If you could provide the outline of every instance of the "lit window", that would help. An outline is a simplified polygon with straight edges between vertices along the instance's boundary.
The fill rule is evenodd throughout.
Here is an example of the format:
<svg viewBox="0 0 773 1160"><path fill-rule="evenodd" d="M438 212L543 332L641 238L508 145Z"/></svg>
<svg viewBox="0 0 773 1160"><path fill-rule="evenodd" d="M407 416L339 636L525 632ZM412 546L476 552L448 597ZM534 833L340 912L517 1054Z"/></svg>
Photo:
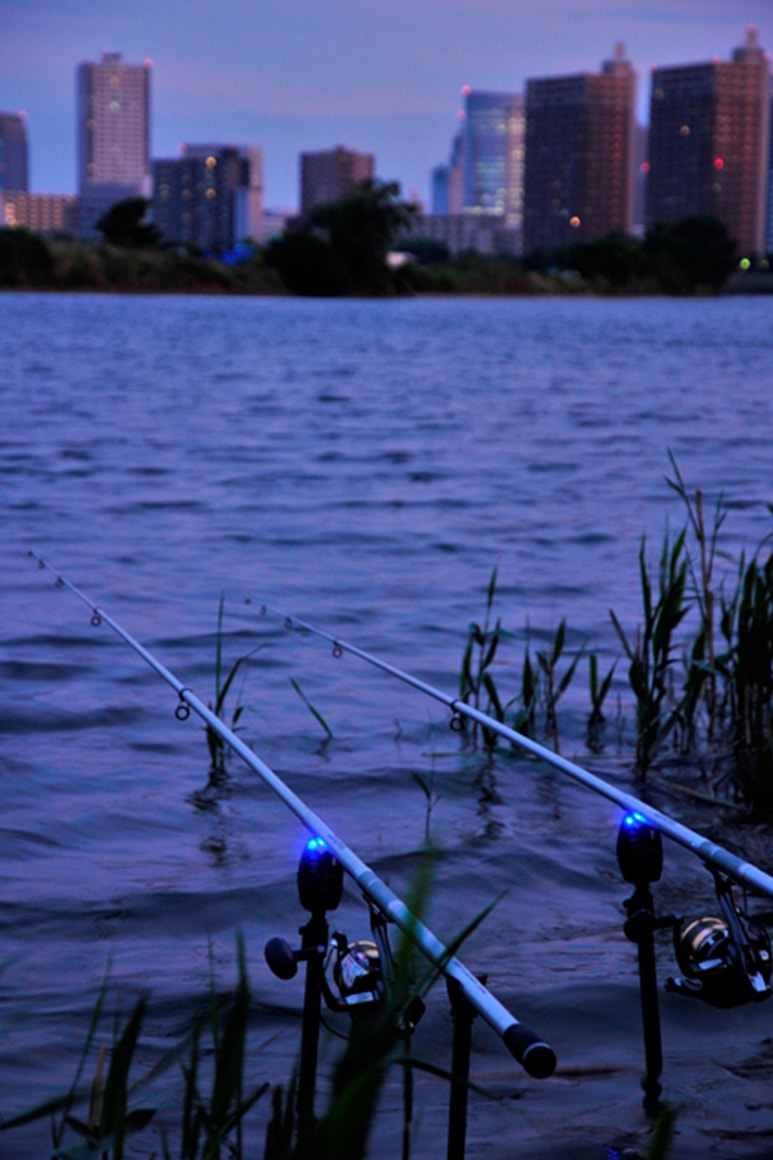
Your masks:
<svg viewBox="0 0 773 1160"><path fill-rule="evenodd" d="M215 157L210 155L206 159L205 164L207 168L211 170L216 167L217 161Z"/></svg>

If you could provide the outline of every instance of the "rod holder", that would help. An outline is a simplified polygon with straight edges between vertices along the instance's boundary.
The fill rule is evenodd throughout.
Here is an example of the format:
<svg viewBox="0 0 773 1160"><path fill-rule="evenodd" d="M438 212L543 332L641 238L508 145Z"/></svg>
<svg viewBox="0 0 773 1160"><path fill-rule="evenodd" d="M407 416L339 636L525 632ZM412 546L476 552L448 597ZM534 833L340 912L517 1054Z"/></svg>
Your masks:
<svg viewBox="0 0 773 1160"><path fill-rule="evenodd" d="M623 878L635 887L633 895L624 902L627 917L624 926L624 933L637 947L638 969L645 1056L645 1073L641 1081L645 1110L650 1116L657 1110L663 1089L660 1081L663 1065L662 1042L654 935L656 930L672 928L678 920L673 916L656 917L650 885L661 877L663 859L661 835L638 813L629 813L622 819L617 840L617 856Z"/></svg>

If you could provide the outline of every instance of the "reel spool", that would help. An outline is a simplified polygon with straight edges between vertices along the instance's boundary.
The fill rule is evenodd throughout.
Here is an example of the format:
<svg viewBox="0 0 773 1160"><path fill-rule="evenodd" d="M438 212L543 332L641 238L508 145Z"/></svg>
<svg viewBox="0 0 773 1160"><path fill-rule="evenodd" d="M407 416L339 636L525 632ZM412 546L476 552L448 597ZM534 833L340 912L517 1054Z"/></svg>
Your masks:
<svg viewBox="0 0 773 1160"><path fill-rule="evenodd" d="M345 936L336 935L336 953L332 968L332 978L341 1001L346 1008L350 1008L380 1002L385 996L385 988L380 954L376 943L370 940L363 939L347 942Z"/></svg>
<svg viewBox="0 0 773 1160"><path fill-rule="evenodd" d="M666 989L695 997L716 1008L729 1008L751 1002L759 1002L769 997L771 990L772 959L770 938L764 926L736 909L735 914L742 937L740 946L725 918L705 916L683 922L673 935L677 962L685 978L667 980Z"/></svg>

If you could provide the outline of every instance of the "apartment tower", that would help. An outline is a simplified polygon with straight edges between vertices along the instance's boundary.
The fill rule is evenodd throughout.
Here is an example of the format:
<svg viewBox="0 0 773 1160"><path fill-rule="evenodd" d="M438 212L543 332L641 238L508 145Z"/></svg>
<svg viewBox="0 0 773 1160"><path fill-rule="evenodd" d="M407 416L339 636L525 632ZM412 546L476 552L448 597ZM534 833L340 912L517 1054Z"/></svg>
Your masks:
<svg viewBox="0 0 773 1160"><path fill-rule="evenodd" d="M154 183L153 218L166 240L219 251L230 249L235 243L249 239L260 240L263 230L263 157L260 148L218 144L182 146L180 158L153 161Z"/></svg>
<svg viewBox="0 0 773 1160"><path fill-rule="evenodd" d="M758 42L756 29L749 28L744 45L734 51L732 60L655 69L652 77L647 223L672 222L691 216L712 216L722 221L745 255L763 254L766 247L766 233L770 98L770 64Z"/></svg>
<svg viewBox="0 0 773 1160"><path fill-rule="evenodd" d="M28 148L25 117L21 114L0 112L0 191L28 192Z"/></svg>
<svg viewBox="0 0 773 1160"><path fill-rule="evenodd" d="M526 156L524 182L524 248L526 252L597 238L616 231L629 232L632 228L634 188L636 74L621 44L616 45L614 57L604 62L600 73L586 73L526 81Z"/></svg>
<svg viewBox="0 0 773 1160"><path fill-rule="evenodd" d="M301 203L301 213L306 215L318 204L333 202L347 195L360 181L374 178L375 166L374 155L337 146L331 150L302 153L300 157Z"/></svg>
<svg viewBox="0 0 773 1160"><path fill-rule="evenodd" d="M80 201L81 234L95 236L97 219L115 202L136 196L150 197L150 61L137 65L125 63L120 53L103 53L100 63L86 62L78 66L76 92L77 146L77 182Z"/></svg>

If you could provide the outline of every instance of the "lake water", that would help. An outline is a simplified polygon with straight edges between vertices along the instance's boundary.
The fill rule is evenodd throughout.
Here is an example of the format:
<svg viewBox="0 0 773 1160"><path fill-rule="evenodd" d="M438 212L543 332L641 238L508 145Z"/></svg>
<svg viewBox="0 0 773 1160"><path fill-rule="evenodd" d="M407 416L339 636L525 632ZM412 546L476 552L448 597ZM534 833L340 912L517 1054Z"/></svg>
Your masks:
<svg viewBox="0 0 773 1160"><path fill-rule="evenodd" d="M357 661L256 614L261 600L308 619L453 694L469 622L482 616L490 573L498 566L497 612L511 632L495 674L502 693L516 696L525 634L538 646L566 616L569 647L597 650L604 672L619 652L607 610L633 629L639 617L637 554L645 532L654 558L665 531L681 528L685 514L665 481L671 449L688 484L729 503L721 544L731 556L755 547L771 526L773 418L773 300L762 298L700 301L428 300L390 302L0 294L0 475L2 532L0 982L0 1113L6 1118L69 1085L99 987L110 964L109 1010L151 993L141 1064L180 1038L208 991L211 953L220 987L235 981L235 931L244 932L254 1001L252 1075L278 1083L288 1080L298 1050L302 983L271 976L261 949L275 933L293 940L303 919L294 884L302 827L236 759L219 791L207 790L209 761L201 724L174 720L175 694L27 555L39 551L206 700L212 696L218 599L225 594L225 660L258 647L241 688L243 739L401 895L411 890L425 833L425 798L413 775L433 784L432 839L441 850L427 922L447 940L505 890L505 895L460 953L504 1004L554 1044L560 1070L545 1083L527 1078L480 1019L474 1029L473 1077L492 1097L472 1095L468 1155L606 1158L605 1146L643 1146L647 1131L638 1089L643 1063L634 949L622 935L623 884L614 858L619 811L541 766L501 752L491 765L462 746L441 706ZM769 1157L773 1132L773 1004L724 1012L664 994L664 1088L679 1110L676 1157ZM582 660L560 716L563 750L629 788L632 709L620 663L604 753L589 757L583 742L588 666ZM657 905L695 915L716 909L708 873L670 844ZM650 790L657 804L771 868L773 846L764 830L724 826L696 802ZM418 1078L416 1158L444 1156L445 1083ZM449 1066L447 999L438 985L413 1041L415 1055ZM400 1089L389 1083L373 1139L373 1157L398 1156ZM0 1137L0 1157L47 1155L46 1125ZM334 922L354 938L368 935L366 909L351 890ZM295 680L334 734L329 741L290 683ZM324 1039L319 1102L338 1046ZM256 1157L269 1101L251 1118ZM677 969L664 944L660 979Z"/></svg>

